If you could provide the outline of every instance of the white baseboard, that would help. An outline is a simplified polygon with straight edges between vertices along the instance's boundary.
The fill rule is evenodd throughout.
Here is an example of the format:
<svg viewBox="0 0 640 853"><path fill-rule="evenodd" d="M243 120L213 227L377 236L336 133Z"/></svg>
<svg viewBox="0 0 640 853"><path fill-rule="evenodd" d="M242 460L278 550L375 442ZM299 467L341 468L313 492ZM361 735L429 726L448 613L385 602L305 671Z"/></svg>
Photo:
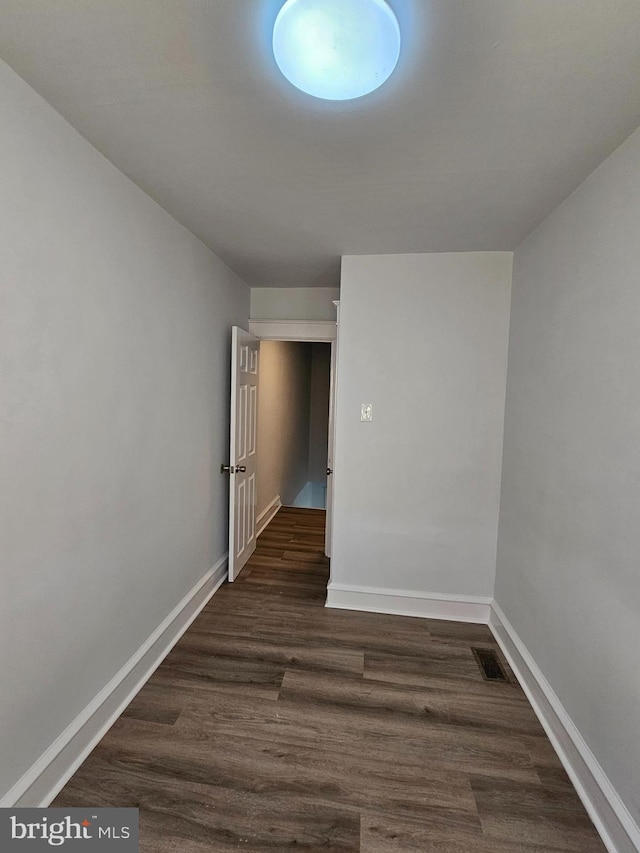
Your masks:
<svg viewBox="0 0 640 853"><path fill-rule="evenodd" d="M256 520L256 538L261 534L275 516L282 506L280 495L277 495L258 516Z"/></svg>
<svg viewBox="0 0 640 853"><path fill-rule="evenodd" d="M622 801L569 715L533 658L497 603L491 607L490 628L519 681L566 770L609 853L638 853L640 849L640 828Z"/></svg>
<svg viewBox="0 0 640 853"><path fill-rule="evenodd" d="M423 593L412 591L344 585L330 582L327 589L326 607L427 618L488 624L492 599L483 597L448 595Z"/></svg>
<svg viewBox="0 0 640 853"><path fill-rule="evenodd" d="M0 801L0 807L47 807L102 738L188 628L227 577L228 554L225 554L194 586L131 658L70 724Z"/></svg>

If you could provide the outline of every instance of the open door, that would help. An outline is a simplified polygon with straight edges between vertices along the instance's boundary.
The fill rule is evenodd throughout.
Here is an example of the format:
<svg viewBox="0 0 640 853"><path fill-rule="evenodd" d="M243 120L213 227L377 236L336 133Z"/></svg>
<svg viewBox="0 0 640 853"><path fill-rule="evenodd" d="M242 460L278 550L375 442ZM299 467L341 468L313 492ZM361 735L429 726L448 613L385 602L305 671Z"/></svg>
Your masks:
<svg viewBox="0 0 640 853"><path fill-rule="evenodd" d="M236 579L256 547L256 449L258 393L259 341L247 332L234 326L232 332L230 438L230 465L222 467L230 473L229 506L229 582Z"/></svg>
<svg viewBox="0 0 640 853"><path fill-rule="evenodd" d="M336 368L337 342L332 342L331 348L330 386L329 407L328 438L327 473L326 508L325 537L325 555L331 559L332 553L332 534L333 490L334 444L334 418L336 383Z"/></svg>
<svg viewBox="0 0 640 853"><path fill-rule="evenodd" d="M327 479L326 507L325 548L325 556L332 558L333 519L334 475L333 477L335 444L335 415L337 392L337 369L339 354L340 324L340 300L333 302L337 312L336 325L336 336L331 347L330 390L329 409Z"/></svg>

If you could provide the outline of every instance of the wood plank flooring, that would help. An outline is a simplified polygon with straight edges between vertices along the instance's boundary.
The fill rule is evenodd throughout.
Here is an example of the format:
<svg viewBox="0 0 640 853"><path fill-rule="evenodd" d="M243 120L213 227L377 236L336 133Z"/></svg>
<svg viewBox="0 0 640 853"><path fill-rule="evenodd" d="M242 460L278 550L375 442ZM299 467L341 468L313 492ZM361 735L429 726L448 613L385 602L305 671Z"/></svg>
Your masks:
<svg viewBox="0 0 640 853"><path fill-rule="evenodd" d="M470 647L497 647L486 626L324 609L329 563L323 555L324 513L317 510L282 509L260 538L256 552L236 583L224 585L54 802L55 806L139 806L142 853L201 853L305 851L309 853L559 853L603 853L604 848L512 672L510 684L483 681Z"/></svg>

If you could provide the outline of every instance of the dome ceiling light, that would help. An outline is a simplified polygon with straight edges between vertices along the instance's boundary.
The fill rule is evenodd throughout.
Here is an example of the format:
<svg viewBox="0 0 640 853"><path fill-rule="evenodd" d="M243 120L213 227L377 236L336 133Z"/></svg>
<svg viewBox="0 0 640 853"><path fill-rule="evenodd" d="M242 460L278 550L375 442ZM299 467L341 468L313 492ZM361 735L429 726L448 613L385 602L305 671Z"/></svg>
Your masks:
<svg viewBox="0 0 640 853"><path fill-rule="evenodd" d="M317 98L329 100L349 100L363 96L379 88L390 76L398 62L401 39L397 18L385 0L287 0L281 8L274 25L273 38L273 50L276 63L283 74L295 87Z"/></svg>

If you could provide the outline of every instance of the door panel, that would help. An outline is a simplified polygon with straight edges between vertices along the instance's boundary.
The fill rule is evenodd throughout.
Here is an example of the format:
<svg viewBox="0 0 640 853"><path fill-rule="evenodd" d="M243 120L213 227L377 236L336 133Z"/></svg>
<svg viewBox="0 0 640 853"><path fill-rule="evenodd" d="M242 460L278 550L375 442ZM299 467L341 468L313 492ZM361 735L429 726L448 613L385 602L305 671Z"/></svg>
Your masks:
<svg viewBox="0 0 640 853"><path fill-rule="evenodd" d="M325 555L331 559L332 553L333 526L334 470L335 440L335 413L337 394L337 386L340 326L340 302L334 302L337 309L336 332L336 338L331 345L330 397L329 402L328 454L327 465L326 517L325 540Z"/></svg>
<svg viewBox="0 0 640 853"><path fill-rule="evenodd" d="M255 527L256 505L256 445L258 390L259 341L248 333L237 327L232 327L232 333L230 462L231 466L230 481L229 544L229 581L235 580L256 547Z"/></svg>

